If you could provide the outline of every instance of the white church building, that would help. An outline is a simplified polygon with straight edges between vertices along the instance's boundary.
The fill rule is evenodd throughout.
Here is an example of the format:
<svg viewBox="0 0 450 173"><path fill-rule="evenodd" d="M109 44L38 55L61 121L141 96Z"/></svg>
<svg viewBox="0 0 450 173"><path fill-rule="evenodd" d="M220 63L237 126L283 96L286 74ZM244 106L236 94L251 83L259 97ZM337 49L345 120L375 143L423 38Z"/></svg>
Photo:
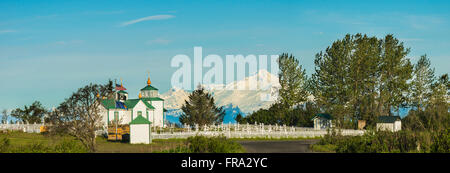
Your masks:
<svg viewBox="0 0 450 173"><path fill-rule="evenodd" d="M152 86L151 83L150 78L148 78L147 85L140 90L139 97L138 99L129 99L128 94L122 84L116 86L114 99L102 99L101 102L102 106L100 111L103 116L102 122L105 128L112 123L116 122L119 124L128 124L137 118L141 116L151 122L151 127L164 127L165 118L164 113L165 112L164 105L164 100L159 97L158 89Z"/></svg>

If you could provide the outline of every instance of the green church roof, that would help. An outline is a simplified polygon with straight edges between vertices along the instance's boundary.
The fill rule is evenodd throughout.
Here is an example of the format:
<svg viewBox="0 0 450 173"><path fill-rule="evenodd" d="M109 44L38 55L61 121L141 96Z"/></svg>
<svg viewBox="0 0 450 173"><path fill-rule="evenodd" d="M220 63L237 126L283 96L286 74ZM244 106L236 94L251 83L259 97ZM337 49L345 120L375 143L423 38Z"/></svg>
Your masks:
<svg viewBox="0 0 450 173"><path fill-rule="evenodd" d="M114 99L103 99L105 100L101 100L102 105L107 109L114 109L116 108L116 104Z"/></svg>
<svg viewBox="0 0 450 173"><path fill-rule="evenodd" d="M158 90L158 89L150 85L147 85L147 86L141 89L141 91L146 90Z"/></svg>
<svg viewBox="0 0 450 173"><path fill-rule="evenodd" d="M154 107L145 100L143 99L128 99L130 100L126 100L124 103L127 109L128 108L134 108L140 100L142 100L144 104L145 104L147 108L151 109L155 109ZM116 106L116 101L113 99L103 99L105 100L101 100L102 105L107 109L122 109L117 107Z"/></svg>
<svg viewBox="0 0 450 173"><path fill-rule="evenodd" d="M151 104L144 100L143 99L144 104L150 109L155 109Z"/></svg>
<svg viewBox="0 0 450 173"><path fill-rule="evenodd" d="M137 104L139 101L139 99L129 99L125 101L125 106L126 104L127 108L134 108Z"/></svg>
<svg viewBox="0 0 450 173"><path fill-rule="evenodd" d="M315 115L314 118L318 117L326 119L331 120L333 119L331 115L326 113L319 113Z"/></svg>
<svg viewBox="0 0 450 173"><path fill-rule="evenodd" d="M147 101L164 101L164 99L157 97L152 97L150 98L142 98L142 100Z"/></svg>
<svg viewBox="0 0 450 173"><path fill-rule="evenodd" d="M129 108L134 108L140 100L142 100L145 105L150 109L156 109L153 106L144 100L143 99L130 99L125 101L125 105Z"/></svg>
<svg viewBox="0 0 450 173"><path fill-rule="evenodd" d="M379 116L378 118L378 122L381 123L393 123L398 120L401 120L400 116Z"/></svg>
<svg viewBox="0 0 450 173"><path fill-rule="evenodd" d="M129 123L130 125L133 124L151 124L151 122L145 118L141 116L139 116L137 117Z"/></svg>

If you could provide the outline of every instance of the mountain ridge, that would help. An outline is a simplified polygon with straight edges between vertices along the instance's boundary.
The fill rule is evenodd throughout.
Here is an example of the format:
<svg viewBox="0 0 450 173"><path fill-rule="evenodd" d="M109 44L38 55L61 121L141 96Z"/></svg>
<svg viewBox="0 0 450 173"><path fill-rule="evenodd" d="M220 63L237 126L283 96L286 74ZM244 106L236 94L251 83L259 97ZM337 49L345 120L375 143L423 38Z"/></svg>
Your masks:
<svg viewBox="0 0 450 173"><path fill-rule="evenodd" d="M251 113L262 108L264 109L270 107L277 99L277 92L280 85L278 81L278 77L263 69L262 69L254 74L244 78L244 79L226 84L204 84L202 85L207 91L213 95L218 106L222 106L231 105L236 106L242 111L240 112L246 114ZM169 110L178 110L184 104L190 93L190 92L177 88L172 88L165 93L161 94L161 98L165 99L165 107Z"/></svg>

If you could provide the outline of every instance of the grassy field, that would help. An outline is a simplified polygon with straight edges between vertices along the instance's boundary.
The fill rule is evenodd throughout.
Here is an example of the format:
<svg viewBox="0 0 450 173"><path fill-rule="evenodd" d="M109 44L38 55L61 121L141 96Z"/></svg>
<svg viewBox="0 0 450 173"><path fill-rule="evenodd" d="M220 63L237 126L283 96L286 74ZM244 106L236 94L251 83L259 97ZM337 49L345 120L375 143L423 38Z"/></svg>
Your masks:
<svg viewBox="0 0 450 173"><path fill-rule="evenodd" d="M80 142L73 137L67 136L52 136L34 133L12 132L0 133L0 139L9 139L9 144L10 148L7 152L42 152L40 151L49 152L84 152L86 151ZM152 144L133 144L109 141L102 137L97 137L97 152L100 153L159 153L176 152L174 153L184 152L183 150L187 145L187 139L154 139ZM320 139L318 138L232 138L226 140L233 141L290 141L297 140ZM75 150L59 149L61 150L52 150L59 147L76 148ZM48 148L43 151L42 148ZM36 148L34 149L28 149L30 148Z"/></svg>
<svg viewBox="0 0 450 173"><path fill-rule="evenodd" d="M229 138L230 140L239 141L291 141L302 140L317 139L321 139L321 137L306 137L290 138L283 137L281 138L261 138L257 137L259 138Z"/></svg>
<svg viewBox="0 0 450 173"><path fill-rule="evenodd" d="M97 141L97 153L144 153L161 152L174 149L180 146L184 146L186 139L181 139L153 140L153 143L148 145L142 144L133 144L107 141L106 138L98 137L96 143ZM53 147L59 144L64 141L69 141L81 146L81 142L72 137L68 136L64 136L54 137L41 134L32 133L14 132L10 132L8 133L0 133L0 138L8 138L10 146L14 148L13 152L22 152L22 151L19 149L36 145L40 145L46 147ZM29 152L30 151L23 150L23 152Z"/></svg>
<svg viewBox="0 0 450 173"><path fill-rule="evenodd" d="M333 153L335 153L336 145L329 144L321 145L317 144L313 144L315 145L311 145L311 149L315 152Z"/></svg>
<svg viewBox="0 0 450 173"><path fill-rule="evenodd" d="M97 149L99 153L145 153L162 152L168 150L176 149L177 147L184 146L185 144L185 139L172 139L162 140L156 139L152 141L152 144L132 144L119 142L115 142L107 141L107 140L103 138L99 138L97 141L97 145L98 145Z"/></svg>

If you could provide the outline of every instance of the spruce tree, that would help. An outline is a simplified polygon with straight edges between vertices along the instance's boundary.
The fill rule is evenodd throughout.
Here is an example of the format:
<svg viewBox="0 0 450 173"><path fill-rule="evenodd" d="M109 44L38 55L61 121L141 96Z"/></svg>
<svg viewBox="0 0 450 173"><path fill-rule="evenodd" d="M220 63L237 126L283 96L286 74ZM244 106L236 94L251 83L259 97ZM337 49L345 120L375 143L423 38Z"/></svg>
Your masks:
<svg viewBox="0 0 450 173"><path fill-rule="evenodd" d="M281 87L278 92L280 97L280 103L288 108L290 108L293 106L306 101L307 96L306 87L307 76L305 71L299 63L299 61L292 55L288 55L287 53L283 53L279 58L278 61L280 73L279 74L279 80Z"/></svg>
<svg viewBox="0 0 450 173"><path fill-rule="evenodd" d="M327 48L325 52L321 52L316 55L315 62L315 74L313 74L313 88L316 103L321 107L323 112L328 112L332 114L337 121L337 127L343 127L344 119L348 115L349 111L350 88L348 86L348 81L350 81L348 73L348 65L353 48L352 36L347 35L344 39L335 41L332 46Z"/></svg>
<svg viewBox="0 0 450 173"><path fill-rule="evenodd" d="M242 124L246 123L244 118L241 113L238 113L238 114L235 119L237 123Z"/></svg>
<svg viewBox="0 0 450 173"><path fill-rule="evenodd" d="M312 81L309 88L313 91L317 104L321 107L321 111L330 113L334 116L338 127L354 127L356 119L361 119L368 120L372 125L377 116L391 114L391 108L397 109L407 103L407 94L409 91L409 84L407 81L412 77L412 66L406 56L409 52L398 40L391 35L387 35L384 39L380 39L360 34L354 35L347 35L341 40L336 41L324 51L316 55L315 64L315 72L312 77Z"/></svg>
<svg viewBox="0 0 450 173"><path fill-rule="evenodd" d="M429 66L431 65L430 61L425 54L424 54L414 66L414 77L411 83L411 98L412 106L416 108L420 111L424 111L423 110L426 105L426 102L429 101L429 97L431 96L431 85L433 84L434 80L434 70Z"/></svg>
<svg viewBox="0 0 450 173"><path fill-rule="evenodd" d="M434 130L441 130L450 127L450 121L449 102L449 90L450 86L448 74L444 74L437 79L431 86L432 92L430 98L429 104L426 109L427 115L425 123L428 128Z"/></svg>
<svg viewBox="0 0 450 173"><path fill-rule="evenodd" d="M409 85L407 81L412 78L412 73L413 67L410 62L406 57L410 50L409 48L405 48L401 42L392 35L387 35L382 41L381 45L382 51L381 56L381 60L379 88L378 111L383 114L392 115L391 109L393 108L398 111L398 109L406 103L406 95L409 90Z"/></svg>
<svg viewBox="0 0 450 173"><path fill-rule="evenodd" d="M379 73L380 55L381 49L379 45L380 41L375 37L369 37L365 35L358 34L354 36L354 48L353 52L349 61L349 79L348 84L351 91L350 105L352 105L352 109L353 119L362 119L372 121L374 120L375 113L373 112L374 108L376 96L376 90L377 78L379 77Z"/></svg>
<svg viewBox="0 0 450 173"><path fill-rule="evenodd" d="M192 92L189 96L189 100L186 100L184 105L182 107L183 113L179 119L182 124L187 124L193 127L196 123L201 126L205 125L218 124L222 122L225 114L223 107L217 107L214 100L213 96L206 91L203 87L199 85L197 89Z"/></svg>

